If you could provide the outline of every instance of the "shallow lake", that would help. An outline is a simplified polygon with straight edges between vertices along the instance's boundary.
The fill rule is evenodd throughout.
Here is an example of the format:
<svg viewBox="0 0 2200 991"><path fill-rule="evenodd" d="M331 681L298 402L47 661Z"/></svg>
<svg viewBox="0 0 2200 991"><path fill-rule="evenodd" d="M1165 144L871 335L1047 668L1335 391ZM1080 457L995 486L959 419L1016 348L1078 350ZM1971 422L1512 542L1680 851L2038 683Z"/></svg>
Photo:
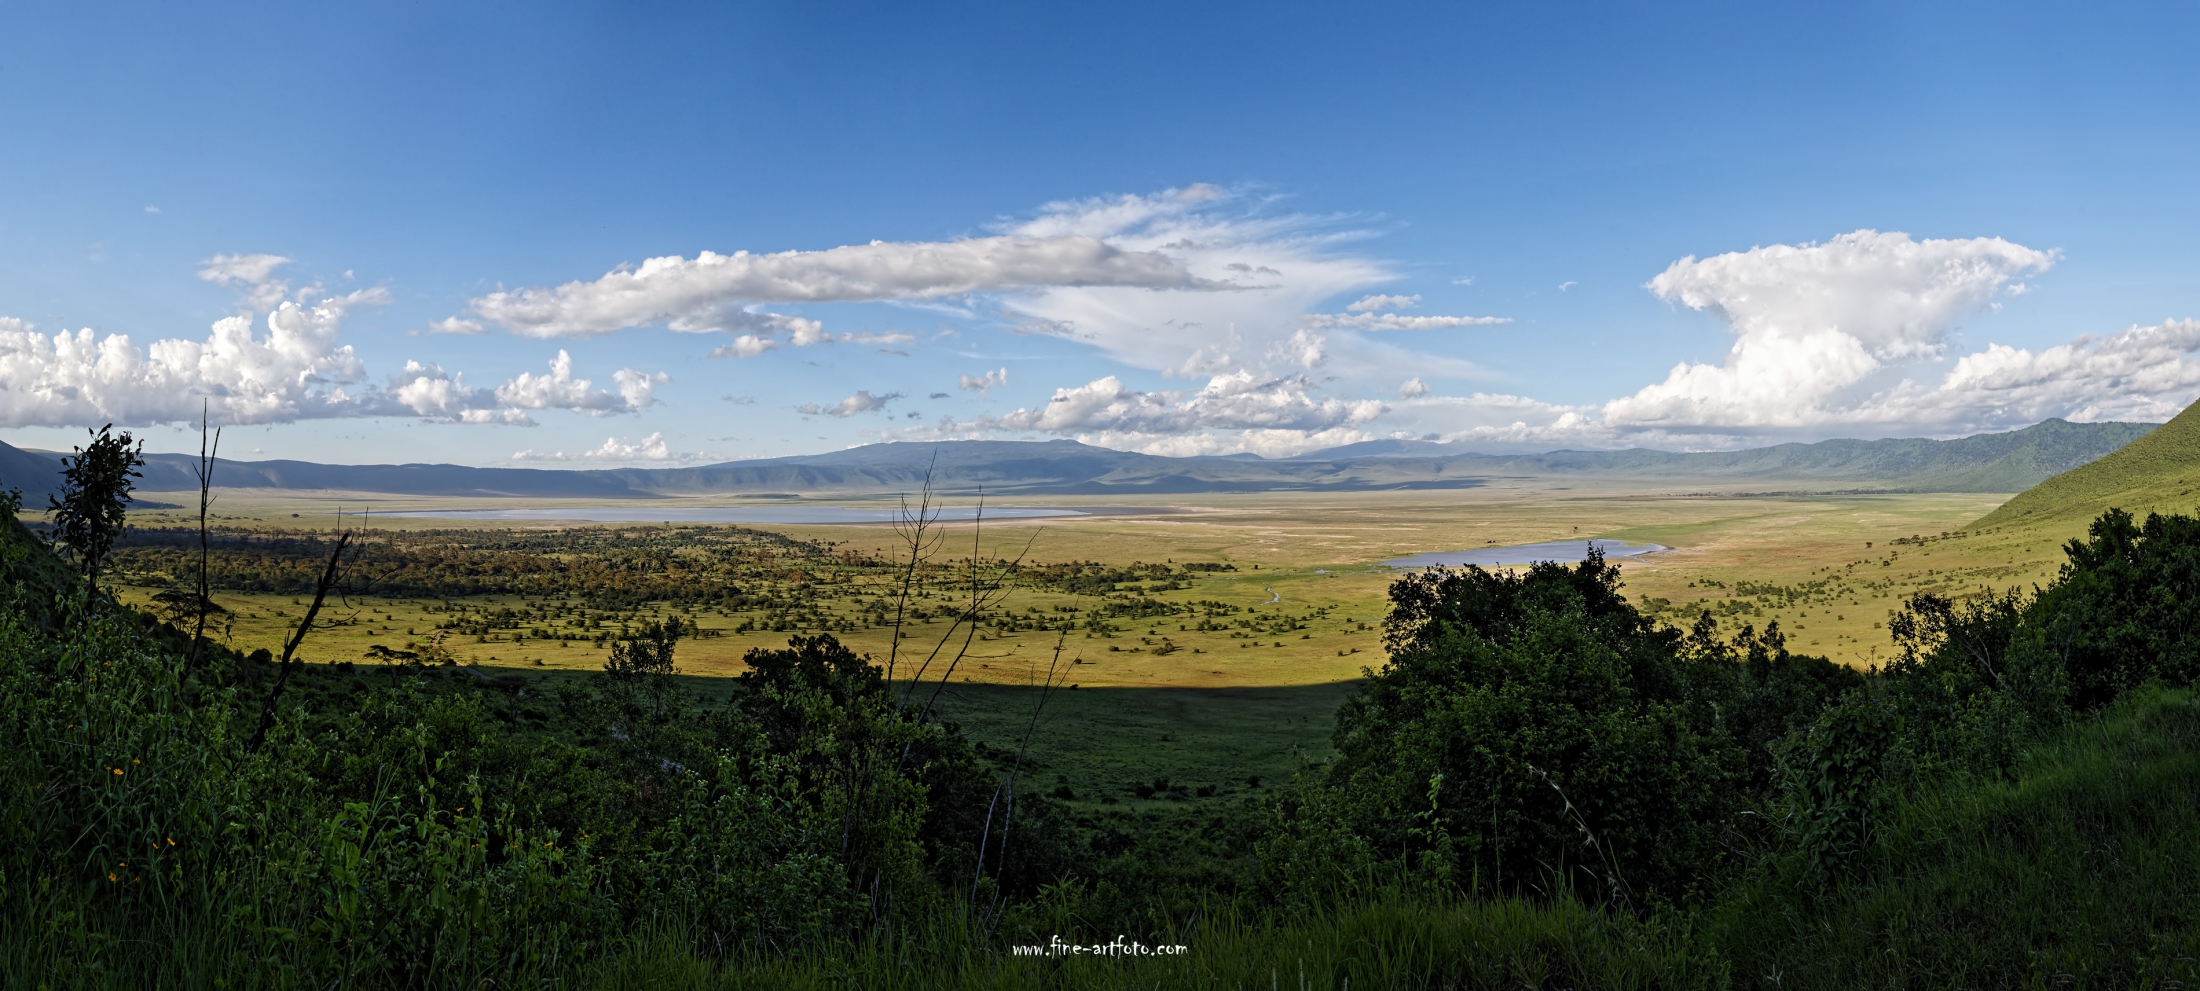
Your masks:
<svg viewBox="0 0 2200 991"><path fill-rule="evenodd" d="M1439 566L1456 567L1475 565L1486 567L1527 564L1543 561L1574 563L1585 559L1592 545L1603 552L1607 559L1634 557L1669 549L1663 545L1613 540L1596 539L1538 543L1421 554L1382 562L1389 567L1404 568Z"/></svg>
<svg viewBox="0 0 2200 991"><path fill-rule="evenodd" d="M501 520L547 520L593 522L818 524L892 523L902 517L899 509L822 506L753 506L696 508L648 507L578 507L539 509L426 510L377 514L393 516ZM1061 508L986 507L983 511L985 519L1020 519L1093 515L1085 510ZM940 521L968 521L978 517L975 506L935 509Z"/></svg>

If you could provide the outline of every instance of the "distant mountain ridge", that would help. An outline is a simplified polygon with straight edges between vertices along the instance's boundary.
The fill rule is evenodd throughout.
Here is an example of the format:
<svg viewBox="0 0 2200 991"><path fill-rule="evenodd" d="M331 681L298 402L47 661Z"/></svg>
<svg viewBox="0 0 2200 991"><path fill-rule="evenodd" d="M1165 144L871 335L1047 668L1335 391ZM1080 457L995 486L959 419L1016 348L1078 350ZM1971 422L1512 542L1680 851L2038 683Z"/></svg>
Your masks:
<svg viewBox="0 0 2200 991"><path fill-rule="evenodd" d="M1283 491L1363 491L1472 488L1497 480L1540 478L1625 478L1713 484L1764 483L1798 487L1960 492L2015 492L2110 454L2155 430L2154 423L2073 424L2056 418L2016 431L1943 441L1922 439L1838 440L1730 452L1678 453L1651 450L1559 451L1533 455L1479 455L1428 442L1378 441L1278 461L1241 456L1172 458L1092 447L1072 441L971 441L876 444L834 452L683 468L571 470L430 465L335 465L296 461L219 461L215 477L220 487L342 491L422 496L489 496L572 499L643 499L711 495L855 497L915 490L931 468L942 493L1098 496ZM0 486L19 486L35 508L57 482L60 455L0 446ZM165 493L196 489L189 455L149 454L139 490Z"/></svg>

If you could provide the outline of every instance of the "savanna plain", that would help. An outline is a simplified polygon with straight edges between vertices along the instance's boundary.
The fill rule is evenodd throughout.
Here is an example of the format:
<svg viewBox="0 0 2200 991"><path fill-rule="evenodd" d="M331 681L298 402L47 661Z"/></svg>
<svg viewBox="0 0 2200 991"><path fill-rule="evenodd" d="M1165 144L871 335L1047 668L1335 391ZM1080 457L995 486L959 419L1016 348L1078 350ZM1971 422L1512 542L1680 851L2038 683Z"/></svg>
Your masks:
<svg viewBox="0 0 2200 991"><path fill-rule="evenodd" d="M1013 499L1013 506L1089 508L1091 516L936 523L935 565L917 585L902 647L935 678L956 659L939 707L979 738L1011 745L1029 720L1034 696L1058 659L1078 693L1053 697L1033 733L1032 756L1064 793L1092 803L1232 798L1326 756L1336 706L1368 670L1383 667L1381 624L1398 570L1381 563L1417 554L1589 538L1659 544L1671 550L1617 562L1627 595L1649 618L1684 628L1706 611L1729 630L1779 623L1793 649L1864 669L1892 659L1886 623L1918 591L1958 596L2048 582L2061 563L2060 534L1970 534L1963 529L2007 499L2007 495L1672 492L1620 482L1589 488L1503 487L1432 493L1206 495L1093 508L1075 499ZM486 574L463 594L405 595L402 582L364 580L299 652L307 663L377 665L375 646L404 650L440 638L453 659L501 675L549 679L602 670L606 643L648 621L679 617L696 632L678 648L678 669L701 695L721 697L751 648L783 646L789 634L824 632L883 663L896 630L891 610L909 548L891 525L512 524L468 519L467 510L555 507L555 503L238 490L221 493L216 519L243 568L267 568L269 578L231 577L213 598L228 611L221 629L235 648L280 650L306 604L310 570L326 552L315 536L353 525L381 538L435 547L491 541L554 571L590 542L627 542L647 555L705 560L728 545L746 550L734 600L697 598L692 584L606 597L578 572L548 583ZM173 553L124 552L121 598L144 606L188 570L196 516L177 508L131 514L138 527L171 529ZM942 616L968 601L968 576L951 564L971 557L1019 565L967 648ZM146 501L195 504L197 493L147 493ZM831 504L901 509L902 501L825 500ZM1193 788L1192 795L1140 788L1158 779ZM304 539L251 554L254 538ZM972 497L939 500L958 509L978 506Z"/></svg>
<svg viewBox="0 0 2200 991"><path fill-rule="evenodd" d="M867 503L909 510L895 525L508 522L466 515L519 501L218 489L202 527L198 493L138 492L127 534L101 529L121 474L76 472L53 516L0 503L1 658L0 972L8 986L924 988L2180 987L2200 977L2200 709L2193 700L2200 520L2059 502L2013 524L1998 494L1681 490L1667 483L1504 481L1455 490L990 501L1089 510L1051 519L933 520L926 507L972 507L975 496ZM1412 555L1586 539L1660 545L1652 554L1479 569L1399 569L1382 562Z"/></svg>

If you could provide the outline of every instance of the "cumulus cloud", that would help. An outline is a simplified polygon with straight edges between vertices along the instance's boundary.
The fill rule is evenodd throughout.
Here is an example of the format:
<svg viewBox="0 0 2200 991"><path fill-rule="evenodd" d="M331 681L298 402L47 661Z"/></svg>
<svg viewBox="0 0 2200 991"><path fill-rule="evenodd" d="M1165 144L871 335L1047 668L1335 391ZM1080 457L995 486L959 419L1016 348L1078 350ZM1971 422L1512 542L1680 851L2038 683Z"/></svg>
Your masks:
<svg viewBox="0 0 2200 991"><path fill-rule="evenodd" d="M965 374L959 376L958 389L962 391L974 391L989 397L989 389L1005 385L1008 379L1008 371L1006 366L993 371L989 371L980 376L973 376ZM944 397L946 394L935 394L934 398Z"/></svg>
<svg viewBox="0 0 2200 991"><path fill-rule="evenodd" d="M1148 288L1195 288L1202 284L1177 259L1152 250L1127 250L1088 234L1066 232L1052 235L1008 234L940 242L875 242L816 251L791 251L769 254L700 252L696 257L664 256L614 270L592 281L493 293L471 301L473 313L521 333L541 337L584 336L661 323L681 331L754 330L756 321L788 323L799 319L749 310L755 304L909 300L1055 286L1124 286Z"/></svg>
<svg viewBox="0 0 2200 991"><path fill-rule="evenodd" d="M205 340L163 339L141 349L125 334L97 335L91 328L45 335L19 319L0 317L0 426L72 426L111 422L128 425L198 420L203 406L217 423L277 423L316 418L409 415L457 423L532 424L526 409L568 409L602 416L632 411L654 404L653 390L670 377L623 368L613 374L613 390L596 390L571 375L571 358L561 351L548 376L523 374L493 391L472 386L437 363L410 360L381 387L368 382L365 363L337 338L344 318L359 307L388 304L392 295L380 285L331 296L316 282L295 291L276 274L290 259L270 254L214 255L197 272L203 281L242 289L241 305L261 309L216 321ZM465 333L447 321L433 330Z"/></svg>
<svg viewBox="0 0 2200 991"><path fill-rule="evenodd" d="M196 420L204 403L221 423L260 423L367 414L376 409L371 396L354 387L365 379L365 367L350 346L336 344L339 325L349 308L387 301L381 290L365 290L304 306L286 300L265 316L265 334L254 333L255 317L241 314L215 322L205 340L165 339L140 349L123 333L99 337L89 328L46 336L21 320L0 317L0 423L7 426L133 424Z"/></svg>
<svg viewBox="0 0 2200 991"><path fill-rule="evenodd" d="M1950 330L1966 315L1992 310L2025 277L2051 268L2056 255L1998 239L1914 240L1904 234L1857 231L1820 244L1784 245L1676 262L1646 286L1659 297L1722 317L1737 340L1722 364L1682 363L1660 382L1598 406L1560 406L1512 395L1427 396L1400 389L1410 415L1452 439L1491 449L1645 446L1687 450L1725 449L1783 439L1900 434L1948 436L2021 427L2047 418L2161 420L2172 416L2200 395L2200 321L2174 320L2035 350L1991 343L1983 350L1951 355Z"/></svg>
<svg viewBox="0 0 2200 991"><path fill-rule="evenodd" d="M1849 392L1896 361L1940 354L1948 328L1962 316L1987 308L1997 291L2020 276L2045 271L2056 256L1996 238L1915 241L1906 234L1859 230L1819 244L1775 245L1701 259L1685 257L1646 284L1658 297L1720 316L1737 338L1722 364L1682 363L1661 382L1605 404L1604 419L1614 425L1645 427L1793 428L1841 419L1855 398Z"/></svg>
<svg viewBox="0 0 2200 991"><path fill-rule="evenodd" d="M616 392L594 389L590 380L575 378L572 373L573 363L569 353L561 349L551 362L549 375L522 373L496 389L492 395L499 406L516 410L562 409L602 416L631 412L654 404L653 387L671 381L666 373L644 373L631 369L621 369L613 374Z"/></svg>
<svg viewBox="0 0 2200 991"><path fill-rule="evenodd" d="M484 390L467 387L463 381L463 375L446 372L440 364L408 360L402 372L392 378L388 393L395 402L423 418L464 419L467 415L487 412L482 408L493 401L493 395ZM474 422L488 422L477 418Z"/></svg>
<svg viewBox="0 0 2200 991"><path fill-rule="evenodd" d="M1998 344L1961 357L1937 384L1928 388L1906 382L1862 404L1847 418L1855 422L1926 425L1940 431L2006 428L2057 416L2082 421L2122 420L2161 421L2177 415L2200 391L2200 321L2175 320L2100 337L2089 335L2037 352Z"/></svg>
<svg viewBox="0 0 2200 991"><path fill-rule="evenodd" d="M1413 377L1405 381L1398 389L1399 396L1410 399L1426 396L1430 391L1419 377Z"/></svg>
<svg viewBox="0 0 2200 991"><path fill-rule="evenodd" d="M1077 387L1057 389L1047 405L1038 409L1021 408L998 418L989 425L1008 430L1074 434L1098 432L1149 435L1198 433L1213 430L1276 430L1315 432L1361 425L1386 411L1381 401L1315 397L1317 387L1301 376L1262 380L1245 371L1213 377L1203 389L1187 392L1150 392L1131 389L1115 376L1107 376Z"/></svg>
<svg viewBox="0 0 2200 991"><path fill-rule="evenodd" d="M1267 458L1288 458L1322 449L1376 439L1374 433L1354 428L1333 428L1319 431L1250 429L1227 434L1200 433L1188 434L1144 434L1128 432L1106 431L1078 436L1080 442L1103 447L1169 457L1210 456L1251 453Z"/></svg>
<svg viewBox="0 0 2200 991"><path fill-rule="evenodd" d="M798 412L807 415L826 415L842 418L846 418L868 411L883 410L890 401L903 397L899 392L875 396L866 390L859 390L832 406L822 406L813 402L797 407Z"/></svg>
<svg viewBox="0 0 2200 991"><path fill-rule="evenodd" d="M1417 306L1423 298L1417 294L1408 296L1379 294L1366 296L1346 306L1346 310L1351 313L1364 313L1411 308Z"/></svg>
<svg viewBox="0 0 2200 991"><path fill-rule="evenodd" d="M711 459L713 455L697 452L674 452L661 432L654 432L637 442L609 436L600 447L575 454L562 452L538 452L531 449L515 452L511 460L519 462L675 463Z"/></svg>
<svg viewBox="0 0 2200 991"><path fill-rule="evenodd" d="M614 390L595 389L590 380L574 378L572 357L562 349L551 362L547 376L524 372L492 390L466 386L462 374L447 373L439 364L408 361L403 371L392 377L381 406L395 405L422 417L460 423L524 425L535 423L526 411L560 409L603 417L631 412L654 405L653 388L670 381L667 374L621 369L613 373Z"/></svg>

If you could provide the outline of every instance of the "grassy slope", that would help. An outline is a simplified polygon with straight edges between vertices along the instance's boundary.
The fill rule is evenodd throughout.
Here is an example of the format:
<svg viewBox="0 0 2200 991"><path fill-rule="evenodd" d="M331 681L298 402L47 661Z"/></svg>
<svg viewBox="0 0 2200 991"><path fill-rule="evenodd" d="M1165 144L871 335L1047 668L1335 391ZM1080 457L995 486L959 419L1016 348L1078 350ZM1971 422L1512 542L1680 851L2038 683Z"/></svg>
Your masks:
<svg viewBox="0 0 2200 991"><path fill-rule="evenodd" d="M2079 531L2103 510L2117 506L2142 517L2147 511L2191 511L2200 488L2200 404L2194 405L2163 426L2110 455L2048 479L2022 493L1976 523L1972 529L1996 527Z"/></svg>
<svg viewBox="0 0 2200 991"><path fill-rule="evenodd" d="M1535 988L1733 987L1738 988L2175 988L2200 980L2200 863L2189 852L2200 842L2200 710L2187 692L2148 692L2037 746L2011 781L1956 781L1928 789L1895 807L1858 877L1827 888L1768 879L1704 917L1666 916L1644 925L1565 901L1542 905L1499 900L1416 901L1391 895L1341 906L1323 918L1247 923L1222 913L1177 937L1190 951L1171 958L1031 960L1004 955L954 931L925 935L900 948L857 948L837 958L803 958L719 969L676 949L621 960L599 978L603 987L964 989L997 988L1131 989L1156 987L1342 989L1388 987ZM1054 921L1065 940L1104 941L1067 912Z"/></svg>
<svg viewBox="0 0 2200 991"><path fill-rule="evenodd" d="M2200 843L2200 710L2188 692L2140 692L2109 711L2035 747L2013 780L1952 784L1913 798L1896 807L1860 874L1829 893L1774 882L1729 905L1728 951L1740 984L1753 975L1782 974L1783 987L2178 987L2200 978L2200 861L2191 854Z"/></svg>

